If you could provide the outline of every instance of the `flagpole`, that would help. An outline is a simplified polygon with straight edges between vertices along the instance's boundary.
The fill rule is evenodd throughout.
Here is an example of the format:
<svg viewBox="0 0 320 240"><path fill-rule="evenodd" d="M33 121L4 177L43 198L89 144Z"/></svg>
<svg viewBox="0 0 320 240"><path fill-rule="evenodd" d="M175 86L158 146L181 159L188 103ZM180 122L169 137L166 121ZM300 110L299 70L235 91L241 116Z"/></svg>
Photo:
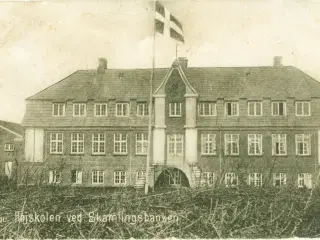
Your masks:
<svg viewBox="0 0 320 240"><path fill-rule="evenodd" d="M145 194L148 194L149 186L149 174L150 168L151 150L151 146L152 126L152 109L153 103L152 105L153 95L153 83L155 64L155 26L153 26L153 33L152 60L152 68L149 86L150 84L149 95L149 113L148 132L148 150L146 162L146 166L145 183ZM153 7L154 13L154 17L153 21L155 21L156 5L156 1L154 1L154 9Z"/></svg>

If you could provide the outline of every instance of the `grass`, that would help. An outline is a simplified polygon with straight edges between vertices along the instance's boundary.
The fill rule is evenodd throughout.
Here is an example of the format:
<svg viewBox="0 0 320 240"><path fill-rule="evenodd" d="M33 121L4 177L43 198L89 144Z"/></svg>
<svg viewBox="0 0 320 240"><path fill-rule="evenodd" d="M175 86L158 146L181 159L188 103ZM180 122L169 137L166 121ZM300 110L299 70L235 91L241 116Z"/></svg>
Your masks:
<svg viewBox="0 0 320 240"><path fill-rule="evenodd" d="M7 221L1 223L0 234L2 238L129 238L168 238L172 237L181 238L268 238L299 237L320 237L320 192L318 187L311 191L306 189L282 188L256 188L244 187L233 189L218 186L214 190L209 188L197 189L182 188L178 189L168 189L145 196L143 192L125 188L121 189L104 189L60 188L56 187L46 188L26 188L13 192L0 195L0 216ZM31 221L20 222L16 221L15 214L18 210L25 214L49 214L60 217L60 221L30 222ZM115 215L116 219L108 221L107 217L103 220L103 216L112 216L109 214ZM100 220L91 221L96 214L100 216ZM69 221L74 214L74 221Z"/></svg>

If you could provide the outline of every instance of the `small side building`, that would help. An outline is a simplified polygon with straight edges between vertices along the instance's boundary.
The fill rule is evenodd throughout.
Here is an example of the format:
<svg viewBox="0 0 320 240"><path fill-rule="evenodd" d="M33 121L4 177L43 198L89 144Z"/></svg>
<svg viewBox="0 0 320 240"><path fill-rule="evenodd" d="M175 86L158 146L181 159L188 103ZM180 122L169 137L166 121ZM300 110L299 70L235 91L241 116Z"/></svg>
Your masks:
<svg viewBox="0 0 320 240"><path fill-rule="evenodd" d="M21 160L23 156L23 128L17 123L9 122L0 120L0 178L15 179L16 177L16 173L17 165Z"/></svg>

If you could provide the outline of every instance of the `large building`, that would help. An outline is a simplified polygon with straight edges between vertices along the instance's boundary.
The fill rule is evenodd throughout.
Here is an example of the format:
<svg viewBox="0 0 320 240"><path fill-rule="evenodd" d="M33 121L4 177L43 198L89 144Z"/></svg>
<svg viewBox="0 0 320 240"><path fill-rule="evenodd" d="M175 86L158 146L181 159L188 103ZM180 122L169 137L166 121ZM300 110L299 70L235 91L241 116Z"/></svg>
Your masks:
<svg viewBox="0 0 320 240"><path fill-rule="evenodd" d="M16 179L16 175L17 165L21 160L23 155L23 128L19 124L11 122L5 121L0 120L0 178L12 179Z"/></svg>
<svg viewBox="0 0 320 240"><path fill-rule="evenodd" d="M176 59L170 68L155 69L153 81L153 97L151 157L151 166L149 175L150 186L165 184L194 186L205 185L213 185L216 180L229 186L240 184L258 186L269 184L277 186L290 185L297 187L310 187L316 183L320 160L320 83L300 70L292 66L282 66L281 57L274 57L274 65L255 67L189 67L187 58ZM25 129L25 160L22 171L21 183L26 180L25 173L31 179L49 183L71 184L87 186L143 186L148 146L148 126L150 77L153 69L108 69L106 59L100 59L97 70L79 70L62 80L27 99L23 125Z"/></svg>

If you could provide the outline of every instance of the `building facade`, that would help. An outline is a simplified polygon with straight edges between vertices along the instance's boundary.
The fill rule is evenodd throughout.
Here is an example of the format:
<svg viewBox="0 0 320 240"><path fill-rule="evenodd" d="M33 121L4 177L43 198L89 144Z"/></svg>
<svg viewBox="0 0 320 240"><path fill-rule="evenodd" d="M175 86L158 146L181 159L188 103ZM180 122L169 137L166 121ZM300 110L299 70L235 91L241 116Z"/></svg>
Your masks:
<svg viewBox="0 0 320 240"><path fill-rule="evenodd" d="M151 186L164 184L189 186L212 185L217 181L227 185L247 184L257 186L268 184L277 186L288 185L299 187L311 187L316 183L320 160L319 142L320 134L320 83L295 67L282 65L280 57L274 57L274 65L258 67L189 67L187 58L176 59L170 68L155 69L153 73L153 98L151 150L151 166L149 174L145 173L148 144L149 96L151 69L108 69L106 59L100 59L97 70L80 70L26 100L26 110L23 122L25 130L25 161L21 170L21 184L27 181L88 186L131 186L142 187L147 175Z"/></svg>
<svg viewBox="0 0 320 240"><path fill-rule="evenodd" d="M19 124L5 121L0 121L0 176L9 179L16 179L16 172L18 163L20 162L23 155L23 128Z"/></svg>

